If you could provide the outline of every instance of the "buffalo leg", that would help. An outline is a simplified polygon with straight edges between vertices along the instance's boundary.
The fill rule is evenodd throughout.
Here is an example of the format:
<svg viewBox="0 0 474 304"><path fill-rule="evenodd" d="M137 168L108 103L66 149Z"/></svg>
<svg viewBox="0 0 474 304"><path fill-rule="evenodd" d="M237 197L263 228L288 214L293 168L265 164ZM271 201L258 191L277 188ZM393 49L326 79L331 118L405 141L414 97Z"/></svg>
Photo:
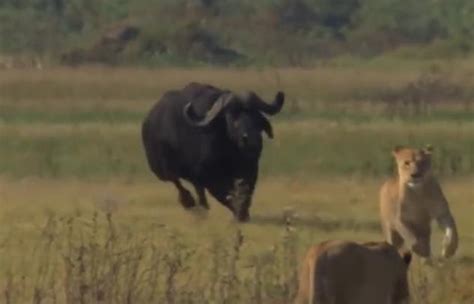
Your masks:
<svg viewBox="0 0 474 304"><path fill-rule="evenodd" d="M206 209L209 209L209 207L205 193L205 189L204 188L200 186L194 185L197 195L198 195L198 199L199 205Z"/></svg>
<svg viewBox="0 0 474 304"><path fill-rule="evenodd" d="M233 206L232 202L232 198L229 194L224 200L220 201L224 207L225 207L231 211L234 215L235 217L235 208Z"/></svg>
<svg viewBox="0 0 474 304"><path fill-rule="evenodd" d="M248 222L250 219L248 203L247 207L243 208L238 214L237 217L239 221L244 222Z"/></svg>
<svg viewBox="0 0 474 304"><path fill-rule="evenodd" d="M177 179L173 181L173 182L178 190L179 192L179 201L186 210L195 206L195 201L190 192L185 188L184 187L179 180L180 179Z"/></svg>
<svg viewBox="0 0 474 304"><path fill-rule="evenodd" d="M244 180L239 180L235 181L235 188L238 194L234 202L235 215L240 222L246 222L250 220L249 210L253 194L255 182L255 179L251 179L249 183L244 182Z"/></svg>
<svg viewBox="0 0 474 304"><path fill-rule="evenodd" d="M245 222L249 221L250 217L249 213L250 199L244 198L243 202L241 197L229 197L229 200L224 205L231 210L234 215L235 219L240 222Z"/></svg>

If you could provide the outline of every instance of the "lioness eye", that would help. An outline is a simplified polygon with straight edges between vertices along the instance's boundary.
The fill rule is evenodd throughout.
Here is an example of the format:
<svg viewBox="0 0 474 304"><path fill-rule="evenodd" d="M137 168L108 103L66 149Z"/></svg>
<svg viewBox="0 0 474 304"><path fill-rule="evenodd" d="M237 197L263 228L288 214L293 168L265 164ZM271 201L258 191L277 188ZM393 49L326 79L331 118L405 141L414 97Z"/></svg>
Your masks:
<svg viewBox="0 0 474 304"><path fill-rule="evenodd" d="M405 161L404 164L408 166L410 163L410 161Z"/></svg>

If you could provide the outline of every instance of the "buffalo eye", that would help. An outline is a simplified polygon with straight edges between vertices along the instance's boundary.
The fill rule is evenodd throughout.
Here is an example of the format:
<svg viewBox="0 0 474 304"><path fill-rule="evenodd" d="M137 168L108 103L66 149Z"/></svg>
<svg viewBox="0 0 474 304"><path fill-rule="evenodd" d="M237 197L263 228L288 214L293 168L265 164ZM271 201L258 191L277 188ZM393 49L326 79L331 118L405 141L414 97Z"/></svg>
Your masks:
<svg viewBox="0 0 474 304"><path fill-rule="evenodd" d="M231 116L235 119L239 117L242 111L241 111L240 107L236 106L234 107L230 110L230 112Z"/></svg>

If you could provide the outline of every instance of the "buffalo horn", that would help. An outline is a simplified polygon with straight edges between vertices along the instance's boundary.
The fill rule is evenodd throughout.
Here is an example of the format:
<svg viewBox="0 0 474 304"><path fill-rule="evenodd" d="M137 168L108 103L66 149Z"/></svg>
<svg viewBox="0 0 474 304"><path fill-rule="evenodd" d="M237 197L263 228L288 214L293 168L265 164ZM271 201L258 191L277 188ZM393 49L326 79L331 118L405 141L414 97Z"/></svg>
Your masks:
<svg viewBox="0 0 474 304"><path fill-rule="evenodd" d="M197 117L193 111L191 102L187 103L183 109L183 113L185 118L188 123L194 126L201 127L206 126L215 119L220 112L226 107L228 103L232 101L233 97L234 97L232 93L228 93L221 96L213 105L207 112L205 116L201 118Z"/></svg>
<svg viewBox="0 0 474 304"><path fill-rule="evenodd" d="M255 94L251 94L252 98L250 100L250 104L256 109L264 113L269 115L273 115L279 113L281 110L284 103L284 99L285 97L283 92L278 92L275 97L274 101L271 103L266 103Z"/></svg>

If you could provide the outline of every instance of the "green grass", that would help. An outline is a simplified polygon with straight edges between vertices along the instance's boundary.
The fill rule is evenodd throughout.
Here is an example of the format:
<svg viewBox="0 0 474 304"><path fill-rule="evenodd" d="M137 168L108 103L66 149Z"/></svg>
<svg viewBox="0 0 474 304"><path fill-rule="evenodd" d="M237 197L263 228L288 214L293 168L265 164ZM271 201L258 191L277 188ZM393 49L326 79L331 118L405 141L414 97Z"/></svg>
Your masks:
<svg viewBox="0 0 474 304"><path fill-rule="evenodd" d="M381 92L392 90L403 100L406 88L422 71L410 68L386 72L378 67L354 67L322 68L318 70L148 70L91 68L37 72L20 71L0 72L0 291L0 302L15 303L289 303L294 295L299 261L309 245L328 239L381 240L378 220L377 193L382 179L392 172L391 148L398 144L422 146L428 143L435 147L434 163L460 230L460 248L454 259L432 269L415 261L410 272L413 303L468 304L474 302L474 226L473 222L474 130L472 102L461 95L453 99L430 102L428 109L418 113L412 104L396 103L395 108L386 100L380 100ZM269 99L280 86L288 93L284 112L272 118L276 139L265 139L259 182L251 209L252 221L245 225L236 224L227 210L211 199L211 211L207 214L199 210L185 212L177 202L177 193L171 184L159 182L147 168L139 134L141 120L151 105L166 88L178 87L190 79L214 83L239 90L252 88ZM433 236L434 254L439 254L441 236L437 230ZM463 88L467 88L469 64L456 77L463 80Z"/></svg>
<svg viewBox="0 0 474 304"><path fill-rule="evenodd" d="M288 108L276 118L279 121L296 121L312 119L341 122L351 122L356 123L388 121L400 121L412 123L422 120L422 122L435 122L439 120L453 122L472 122L473 112L460 109L433 109L427 114L420 117L413 115L404 116L399 114L394 114L385 106L375 105L371 106L361 102L356 102L345 104L325 104L321 102L308 103L307 105L303 105L289 101ZM145 115L148 109L141 105L138 109L116 108L109 109L97 105L93 105L88 109L84 109L73 107L69 109L49 112L43 110L40 106L27 108L21 108L16 105L12 105L8 104L4 105L0 105L0 122L7 123L38 123L61 124L97 123L98 122L112 124L132 123L139 124ZM149 101L147 106L152 107L153 101ZM100 104L100 101L96 101L95 104Z"/></svg>
<svg viewBox="0 0 474 304"><path fill-rule="evenodd" d="M390 153L392 147L398 144L421 146L429 143L435 147L436 170L442 176L474 174L474 154L468 152L474 150L474 123L439 122L415 123L386 121L382 122L357 123L310 119L305 120L280 120L275 123L275 140L266 140L261 163L262 177L281 176L315 177L329 175L383 176L391 173L392 161ZM103 123L79 123L63 124L41 123L7 123L0 131L1 147L0 174L17 177L34 176L65 178L69 177L86 178L143 178L149 176L140 137L140 121L134 123L113 124Z"/></svg>

